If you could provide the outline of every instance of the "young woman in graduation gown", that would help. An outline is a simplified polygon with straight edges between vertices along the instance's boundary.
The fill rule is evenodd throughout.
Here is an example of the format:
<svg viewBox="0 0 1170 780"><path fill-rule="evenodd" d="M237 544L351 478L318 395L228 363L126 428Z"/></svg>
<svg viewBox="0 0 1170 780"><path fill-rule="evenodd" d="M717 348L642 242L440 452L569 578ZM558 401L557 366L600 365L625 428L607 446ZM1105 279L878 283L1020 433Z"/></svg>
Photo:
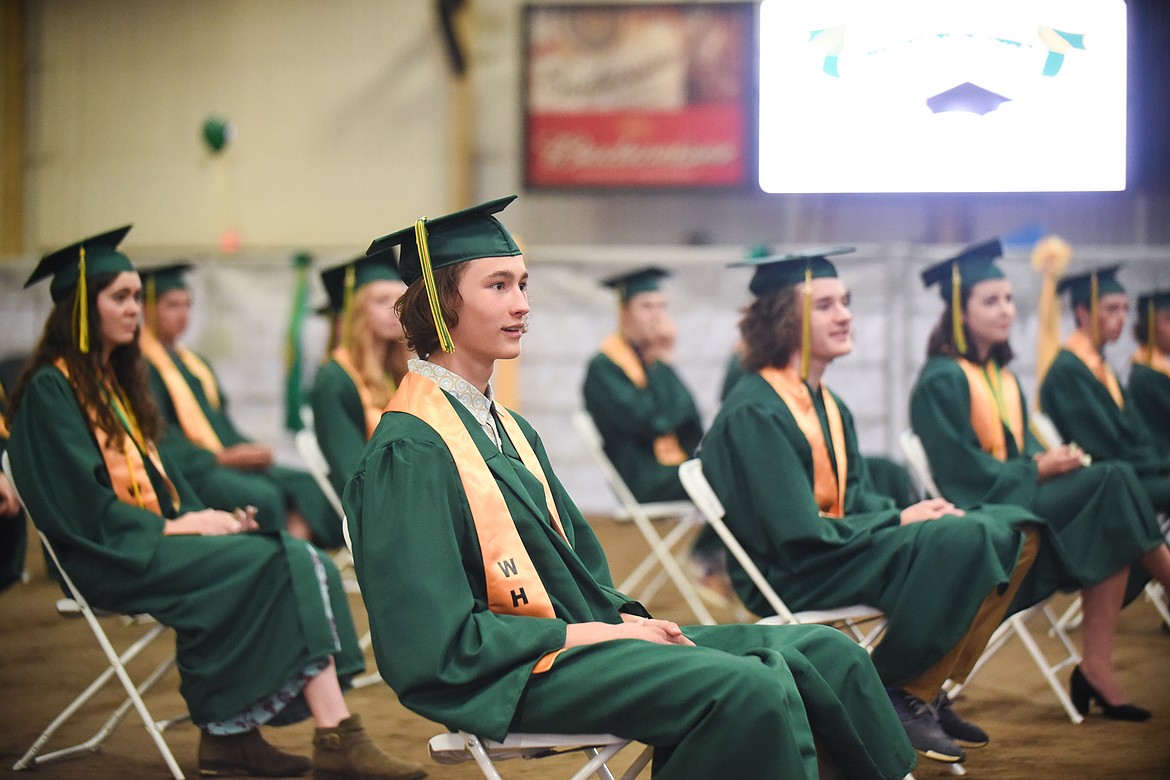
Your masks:
<svg viewBox="0 0 1170 780"><path fill-rule="evenodd" d="M1134 402L1131 392L1121 383L1104 357L1104 347L1121 337L1128 311L1128 296L1116 276L1117 266L1064 278L1055 293L1069 292L1077 326L1063 344L1041 380L1039 397L1041 410L1050 417L1065 442L1073 442L1098 462L1119 461L1132 466L1148 498L1158 512L1170 512L1170 455L1159 454L1146 420Z"/></svg>
<svg viewBox="0 0 1170 780"><path fill-rule="evenodd" d="M330 480L339 497L355 470L360 457L386 406L406 371L406 355L401 326L394 305L405 289L394 264L393 249L380 256L363 257L323 271L321 276L333 309L340 319L338 344L331 350L330 358L317 372L310 395L316 437L329 468Z"/></svg>
<svg viewBox="0 0 1170 780"><path fill-rule="evenodd" d="M915 759L864 650L837 631L823 627L702 626L682 628L654 617L614 588L599 542L555 476L540 439L527 421L491 401L490 380L496 360L517 357L529 310L525 259L495 214L512 201L509 197L416 225L375 242L372 249L400 243L400 272L409 286L399 305L409 346L427 359L413 361L345 491L344 500L363 597L368 605L379 669L406 706L432 720L496 740L511 732L612 733L654 746L655 778L720 778L739 772L755 777L816 778L818 754L834 759L846 777L902 778Z"/></svg>
<svg viewBox="0 0 1170 780"><path fill-rule="evenodd" d="M1138 302L1138 317L1134 326L1134 334L1139 346L1133 355L1129 380L1130 395L1135 406L1146 422L1157 452L1162 457L1170 458L1170 289L1141 295Z"/></svg>
<svg viewBox="0 0 1170 780"><path fill-rule="evenodd" d="M252 441L239 430L230 415L228 399L210 363L179 341L188 326L194 298L185 277L189 264L176 264L142 271L145 294L145 322L140 349L148 362L150 386L167 430L159 445L162 452L181 469L199 498L211 508L233 509L246 497L257 509L257 521L264 529L289 531L299 538L311 539L328 550L343 545L339 519L310 473L275 464L273 448Z"/></svg>
<svg viewBox="0 0 1170 780"><path fill-rule="evenodd" d="M312 769L322 778L416 778L424 775L418 767L396 761L375 748L341 696L340 681L361 671L363 663L343 589L333 564L307 544L280 532L260 532L247 515L204 509L179 472L162 458L153 442L162 427L146 383L146 369L138 349L141 283L129 260L116 249L128 226L45 256L28 284L52 275L53 308L40 341L12 398L12 434L9 446L12 475L37 526L53 541L64 568L94 607L129 613L147 613L175 630L181 692L200 731L200 774L300 775ZM317 726L313 759L282 753L261 739L258 726L299 720L310 713Z"/></svg>
<svg viewBox="0 0 1170 780"><path fill-rule="evenodd" d="M941 687L947 679L964 680L1000 620L1035 553L1035 534L1027 530L1028 513L1006 508L995 518L980 512L963 513L943 500L928 500L899 511L892 499L871 490L849 410L821 381L828 364L852 350L850 298L831 261L813 252L743 261L756 268L750 287L756 297L741 319L745 374L731 391L700 448L703 469L727 511L725 521L772 586L793 610L839 607L862 603L882 609L888 618L888 627L872 659L916 749L931 759L954 762L964 759L963 746L980 747L988 742L987 734L955 713ZM732 578L746 605L759 614L771 614L770 607L741 568L732 564ZM851 248L834 248L825 254L845 253Z"/></svg>
<svg viewBox="0 0 1170 780"><path fill-rule="evenodd" d="M1018 382L1006 366L1013 356L1008 341L1015 314L1011 283L993 261L1002 254L998 239L968 248L957 257L928 269L922 276L928 285L940 284L946 307L928 342L928 358L913 389L910 404L911 422L925 448L939 489L959 507L974 507L989 503L1010 504L1028 509L1044 522L1042 551L1016 605L1021 607L1061 590L1081 590L1084 609L1082 664L1073 671L1070 685L1073 704L1085 715L1095 700L1109 718L1144 721L1151 713L1131 704L1111 662L1117 623L1131 563L1139 562L1162 583L1170 585L1170 554L1157 527L1153 511L1131 467L1122 463L1085 463L1084 454L1067 445L1045 449L1029 430L1027 410Z"/></svg>

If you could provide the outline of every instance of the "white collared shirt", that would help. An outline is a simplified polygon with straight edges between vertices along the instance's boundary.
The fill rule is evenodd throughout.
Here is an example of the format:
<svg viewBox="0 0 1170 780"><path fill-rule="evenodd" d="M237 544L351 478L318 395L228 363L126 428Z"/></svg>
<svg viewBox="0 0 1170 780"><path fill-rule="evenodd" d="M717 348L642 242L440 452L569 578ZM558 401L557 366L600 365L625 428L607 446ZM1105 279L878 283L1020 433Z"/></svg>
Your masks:
<svg viewBox="0 0 1170 780"><path fill-rule="evenodd" d="M479 391L474 385L448 369L423 359L408 359L408 368L410 372L415 373L431 381L441 389L455 397L476 419L498 450L502 450L500 434L496 426L496 421L492 412L494 404L490 382L486 394Z"/></svg>

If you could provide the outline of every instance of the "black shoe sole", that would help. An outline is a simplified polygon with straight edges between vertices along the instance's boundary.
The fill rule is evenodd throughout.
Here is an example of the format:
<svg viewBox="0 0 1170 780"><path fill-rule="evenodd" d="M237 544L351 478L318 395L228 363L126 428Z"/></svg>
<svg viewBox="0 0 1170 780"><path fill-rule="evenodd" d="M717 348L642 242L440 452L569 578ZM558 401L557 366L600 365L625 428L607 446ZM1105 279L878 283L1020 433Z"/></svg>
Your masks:
<svg viewBox="0 0 1170 780"><path fill-rule="evenodd" d="M962 755L954 755L938 753L931 750L916 750L919 754L926 758L943 763L963 763L966 757Z"/></svg>

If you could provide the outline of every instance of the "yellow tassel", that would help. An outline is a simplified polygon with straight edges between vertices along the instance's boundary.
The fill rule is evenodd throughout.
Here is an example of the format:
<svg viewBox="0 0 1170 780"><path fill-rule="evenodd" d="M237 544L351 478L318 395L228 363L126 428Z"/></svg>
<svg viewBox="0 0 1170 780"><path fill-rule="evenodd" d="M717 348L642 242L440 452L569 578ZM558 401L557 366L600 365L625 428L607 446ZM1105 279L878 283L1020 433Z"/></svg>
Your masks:
<svg viewBox="0 0 1170 780"><path fill-rule="evenodd" d="M952 285L951 298L953 342L958 355L966 355L968 348L963 327L961 305L962 301L961 282L961 274L958 261L952 264Z"/></svg>
<svg viewBox="0 0 1170 780"><path fill-rule="evenodd" d="M86 255L84 245L80 248L79 269L79 278L76 291L73 312L74 330L77 335L77 344L79 351L83 354L88 354L90 346L88 319L88 299L86 273Z"/></svg>
<svg viewBox="0 0 1170 780"><path fill-rule="evenodd" d="M342 308L339 314L341 321L341 343L347 349L352 350L354 346L353 324L355 316L354 303L356 284L356 271L355 266L351 264L346 268L343 285Z"/></svg>
<svg viewBox="0 0 1170 780"><path fill-rule="evenodd" d="M434 279L432 265L427 240L426 217L416 220L415 227L415 234L426 291L441 349L447 353L454 353L454 346L447 325L442 315L441 307Z"/></svg>
<svg viewBox="0 0 1170 780"><path fill-rule="evenodd" d="M1099 326L1098 322L1099 308L1099 285L1097 272L1093 271L1091 275L1090 298L1090 333L1092 342L1095 348L1101 348Z"/></svg>
<svg viewBox="0 0 1170 780"><path fill-rule="evenodd" d="M806 381L809 375L811 342L811 283L812 273L811 266L806 266L802 300L801 364L800 375L802 381Z"/></svg>
<svg viewBox="0 0 1170 780"><path fill-rule="evenodd" d="M144 320L147 330L151 333L157 335L157 281L152 274L148 279L146 285L145 297Z"/></svg>

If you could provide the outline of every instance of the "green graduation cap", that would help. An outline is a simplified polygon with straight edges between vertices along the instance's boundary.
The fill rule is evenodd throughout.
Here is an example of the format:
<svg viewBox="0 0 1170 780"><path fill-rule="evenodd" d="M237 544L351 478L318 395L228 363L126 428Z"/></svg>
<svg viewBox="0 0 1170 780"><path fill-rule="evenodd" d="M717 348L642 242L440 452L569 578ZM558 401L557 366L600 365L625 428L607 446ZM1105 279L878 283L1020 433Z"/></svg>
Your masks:
<svg viewBox="0 0 1170 780"><path fill-rule="evenodd" d="M72 291L74 297L73 328L79 350L84 354L89 352L88 294L86 279L101 274L134 271L133 265L125 255L116 250L130 229L132 225L128 225L83 240L43 256L25 284L25 289L47 278L52 278L50 289L53 302L58 303Z"/></svg>
<svg viewBox="0 0 1170 780"><path fill-rule="evenodd" d="M192 269L193 265L188 262L180 262L167 265L148 268L138 269L145 289L148 303L151 299L152 288L154 298L166 292L178 289L185 289L189 287L185 274Z"/></svg>
<svg viewBox="0 0 1170 780"><path fill-rule="evenodd" d="M328 297L327 311L341 313L357 291L371 282L384 280L393 281L403 281L395 266L395 249L391 246L368 255L363 255L336 266L320 271L320 277Z"/></svg>
<svg viewBox="0 0 1170 780"><path fill-rule="evenodd" d="M615 275L602 280L602 285L615 290L618 294L620 302L624 305L640 293L651 292L660 290L660 280L669 276L669 272L657 266L649 266Z"/></svg>
<svg viewBox="0 0 1170 780"><path fill-rule="evenodd" d="M1145 311L1151 309L1155 311L1160 311L1170 309L1170 289L1153 291L1141 294L1138 299L1137 307L1139 311Z"/></svg>
<svg viewBox="0 0 1170 780"><path fill-rule="evenodd" d="M454 346L442 314L433 278L433 270L481 258L522 255L522 251L506 228L494 215L509 206L518 196L512 195L483 203L454 213L432 219L424 217L415 221L414 225L374 240L367 251L367 256L394 246L399 247L398 271L403 281L409 285L423 278L441 347L447 353L453 352Z"/></svg>
<svg viewBox="0 0 1170 780"><path fill-rule="evenodd" d="M1056 289L1058 294L1068 293L1070 297L1070 303L1074 308L1079 305L1087 305L1094 306L1099 296L1112 293L1125 293L1125 289L1120 283L1116 276L1120 268L1120 263L1109 266L1096 268L1082 273L1063 277L1058 284Z"/></svg>
<svg viewBox="0 0 1170 780"><path fill-rule="evenodd" d="M983 281L1005 278L1005 274L994 261L1003 255L1002 245L999 239L995 238L966 248L956 256L931 266L924 270L921 276L924 286L930 287L938 284L941 298L950 304L952 315L952 336L954 345L959 354L967 354L966 338L962 322L962 292Z"/></svg>
<svg viewBox="0 0 1170 780"><path fill-rule="evenodd" d="M837 277L836 268L828 257L851 253L855 251L855 247L833 246L777 255L751 256L730 264L726 267L754 267L755 272L749 285L750 291L757 296L776 289L794 286L812 278L822 278Z"/></svg>

